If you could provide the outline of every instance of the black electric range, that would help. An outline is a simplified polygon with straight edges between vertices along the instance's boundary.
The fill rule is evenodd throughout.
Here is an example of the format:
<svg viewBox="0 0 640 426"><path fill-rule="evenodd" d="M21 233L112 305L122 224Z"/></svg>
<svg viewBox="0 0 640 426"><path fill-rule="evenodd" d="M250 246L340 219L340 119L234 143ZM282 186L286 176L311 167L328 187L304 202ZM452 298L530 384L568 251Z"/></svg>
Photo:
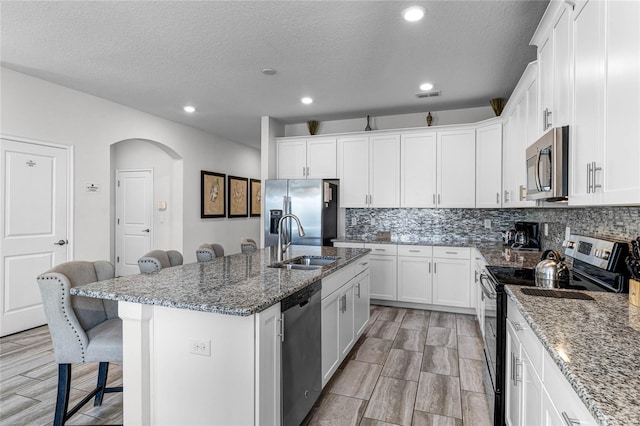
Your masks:
<svg viewBox="0 0 640 426"><path fill-rule="evenodd" d="M483 376L484 385L494 426L505 426L505 390L507 294L504 290L504 285L513 285L535 287L535 270L531 268L522 268L495 266L487 266L485 273L481 274L479 282L484 302L483 329L485 368ZM628 253L628 244L575 235L572 235L564 254L572 259L573 263L569 281L560 283L559 290L573 290L607 292L628 292L628 275L624 266L624 260Z"/></svg>

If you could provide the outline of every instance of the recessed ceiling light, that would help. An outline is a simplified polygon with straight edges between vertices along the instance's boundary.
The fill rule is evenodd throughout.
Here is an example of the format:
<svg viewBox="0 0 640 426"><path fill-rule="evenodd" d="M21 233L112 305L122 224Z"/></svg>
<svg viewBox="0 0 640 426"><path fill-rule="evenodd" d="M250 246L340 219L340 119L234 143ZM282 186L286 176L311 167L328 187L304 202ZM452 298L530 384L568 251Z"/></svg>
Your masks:
<svg viewBox="0 0 640 426"><path fill-rule="evenodd" d="M184 106L184 108L183 108L185 112L190 113L192 113L196 111L195 107L191 106Z"/></svg>
<svg viewBox="0 0 640 426"><path fill-rule="evenodd" d="M270 75L268 76L274 75L278 72L275 69L271 68L264 68L260 71L265 75Z"/></svg>
<svg viewBox="0 0 640 426"><path fill-rule="evenodd" d="M404 19L410 22L413 22L421 20L424 16L425 12L424 8L420 6L412 6L402 11L402 15Z"/></svg>
<svg viewBox="0 0 640 426"><path fill-rule="evenodd" d="M433 84L429 83L424 83L419 86L420 90L424 91L428 91L434 88Z"/></svg>
<svg viewBox="0 0 640 426"><path fill-rule="evenodd" d="M302 103L307 105L312 103L313 101L313 99L309 97L304 97L300 99Z"/></svg>

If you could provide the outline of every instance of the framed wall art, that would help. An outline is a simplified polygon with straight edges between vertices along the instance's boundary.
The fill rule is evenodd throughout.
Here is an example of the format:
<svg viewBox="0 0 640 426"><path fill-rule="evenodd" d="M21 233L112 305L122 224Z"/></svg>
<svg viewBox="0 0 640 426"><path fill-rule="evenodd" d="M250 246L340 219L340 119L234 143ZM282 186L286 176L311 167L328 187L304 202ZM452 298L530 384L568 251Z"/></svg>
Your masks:
<svg viewBox="0 0 640 426"><path fill-rule="evenodd" d="M250 214L251 217L257 217L261 216L261 181L256 179L250 179Z"/></svg>
<svg viewBox="0 0 640 426"><path fill-rule="evenodd" d="M217 218L226 216L225 191L225 183L226 175L207 171L201 171L201 218Z"/></svg>
<svg viewBox="0 0 640 426"><path fill-rule="evenodd" d="M227 204L228 210L227 217L231 218L238 217L248 217L248 179L229 175L227 178L228 182Z"/></svg>

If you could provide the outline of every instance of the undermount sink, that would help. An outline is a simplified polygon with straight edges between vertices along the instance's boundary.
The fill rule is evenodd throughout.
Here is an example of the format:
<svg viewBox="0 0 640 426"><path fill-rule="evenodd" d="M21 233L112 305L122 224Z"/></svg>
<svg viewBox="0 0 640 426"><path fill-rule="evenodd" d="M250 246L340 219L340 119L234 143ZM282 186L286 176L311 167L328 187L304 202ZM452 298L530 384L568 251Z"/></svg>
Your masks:
<svg viewBox="0 0 640 426"><path fill-rule="evenodd" d="M311 270L318 269L336 262L340 257L328 256L300 256L295 258L289 259L282 262L270 265L270 267L288 269Z"/></svg>

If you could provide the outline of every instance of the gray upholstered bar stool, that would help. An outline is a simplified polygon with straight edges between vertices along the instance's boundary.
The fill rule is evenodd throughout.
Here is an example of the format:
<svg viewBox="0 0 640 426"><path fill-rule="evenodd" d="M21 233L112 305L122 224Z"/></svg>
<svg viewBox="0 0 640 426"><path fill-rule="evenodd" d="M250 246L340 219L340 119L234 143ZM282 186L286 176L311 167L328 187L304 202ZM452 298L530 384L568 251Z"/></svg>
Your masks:
<svg viewBox="0 0 640 426"><path fill-rule="evenodd" d="M181 253L175 250L153 250L144 255L142 258L138 259L139 268L141 273L150 273L159 272L161 269L181 265L183 264L183 257Z"/></svg>
<svg viewBox="0 0 640 426"><path fill-rule="evenodd" d="M257 244L255 240L248 238L243 238L241 241L241 252L244 254L249 254L255 252L257 249Z"/></svg>
<svg viewBox="0 0 640 426"><path fill-rule="evenodd" d="M123 358L122 349L122 322L118 315L118 306L116 301L70 295L70 288L102 280L114 278L114 266L106 261L89 262L83 261L72 261L61 264L38 276L37 280L40 290L58 367L58 382L57 397L53 424L57 426L62 425L91 399L95 397L94 406L102 405L104 393L121 392L123 387L106 388L109 362L121 362ZM97 385L95 389L70 410L68 410L71 376L71 363L99 362Z"/></svg>
<svg viewBox="0 0 640 426"><path fill-rule="evenodd" d="M196 255L198 262L205 262L210 261L217 257L224 257L224 248L220 244L212 243L210 244L206 243L201 245L196 251Z"/></svg>

